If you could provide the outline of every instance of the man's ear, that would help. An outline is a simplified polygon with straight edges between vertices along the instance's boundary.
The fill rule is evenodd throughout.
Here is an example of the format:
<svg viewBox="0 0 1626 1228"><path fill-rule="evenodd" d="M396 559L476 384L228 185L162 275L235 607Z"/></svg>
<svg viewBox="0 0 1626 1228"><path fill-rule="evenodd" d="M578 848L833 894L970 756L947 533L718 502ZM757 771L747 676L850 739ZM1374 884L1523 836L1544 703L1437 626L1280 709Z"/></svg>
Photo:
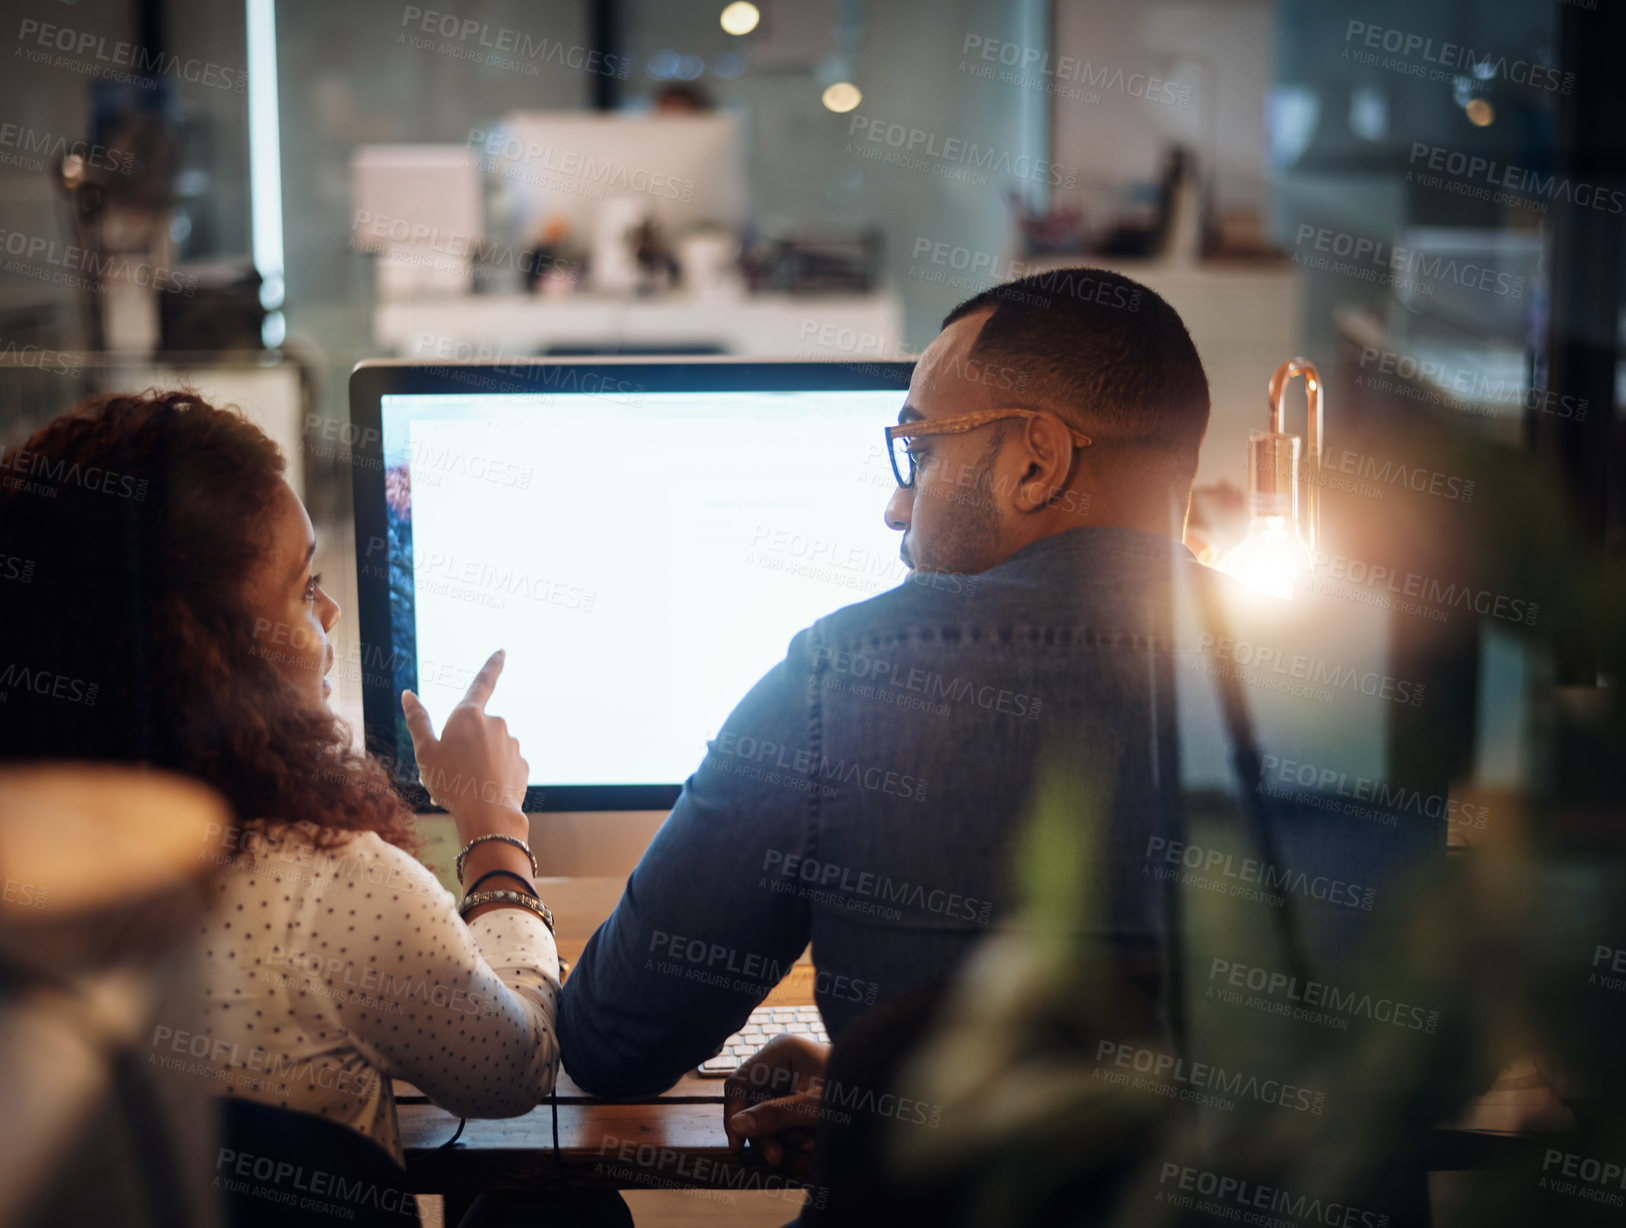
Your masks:
<svg viewBox="0 0 1626 1228"><path fill-rule="evenodd" d="M1020 511L1039 511L1059 494L1065 484L1073 457L1074 445L1066 430L1056 419L1047 415L1027 419L1021 442L1025 450L1025 464L1012 498Z"/></svg>

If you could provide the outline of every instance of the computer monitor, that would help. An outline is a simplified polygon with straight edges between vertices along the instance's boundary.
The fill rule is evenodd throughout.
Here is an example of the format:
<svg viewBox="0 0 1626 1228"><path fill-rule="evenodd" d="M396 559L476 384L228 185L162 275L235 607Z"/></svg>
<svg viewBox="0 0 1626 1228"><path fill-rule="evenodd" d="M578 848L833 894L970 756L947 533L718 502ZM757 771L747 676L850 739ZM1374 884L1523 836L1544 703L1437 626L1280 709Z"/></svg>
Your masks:
<svg viewBox="0 0 1626 1228"><path fill-rule="evenodd" d="M593 244L609 201L620 199L637 202L637 215L651 215L671 242L701 224L736 232L746 219L749 206L743 137L738 116L726 113L686 116L633 116L570 112L513 112L496 128L472 132L469 143L492 184L496 214L509 227L513 241L532 240L545 221L556 218L568 223L574 239L585 246Z"/></svg>
<svg viewBox="0 0 1626 1228"><path fill-rule="evenodd" d="M442 252L470 252L483 236L485 206L479 156L464 145L357 145L350 159L352 204L351 243L357 251L384 252L393 247L425 247Z"/></svg>
<svg viewBox="0 0 1626 1228"><path fill-rule="evenodd" d="M368 745L394 763L404 793L425 806L397 697L404 686L419 693L439 728L488 654L501 647L509 654L490 709L506 718L532 768L527 810L643 810L669 807L735 703L784 655L792 635L826 613L894 587L908 575L882 511L895 485L882 433L904 403L911 363L848 364L691 359L559 361L483 364L362 363L351 377L361 672Z"/></svg>
<svg viewBox="0 0 1626 1228"><path fill-rule="evenodd" d="M351 243L354 250L378 253L377 280L380 299L408 298L424 294L455 295L467 292L472 278L473 258L483 236L485 201L478 155L462 145L375 145L355 147L351 157Z"/></svg>

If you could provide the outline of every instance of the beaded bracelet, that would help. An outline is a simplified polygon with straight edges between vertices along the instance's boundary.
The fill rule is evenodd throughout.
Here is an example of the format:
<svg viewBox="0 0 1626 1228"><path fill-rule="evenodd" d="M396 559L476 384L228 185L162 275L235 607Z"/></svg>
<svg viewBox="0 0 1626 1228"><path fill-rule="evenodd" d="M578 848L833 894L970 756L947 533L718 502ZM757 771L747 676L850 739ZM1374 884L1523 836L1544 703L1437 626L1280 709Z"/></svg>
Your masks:
<svg viewBox="0 0 1626 1228"><path fill-rule="evenodd" d="M493 890L473 893L465 897L458 910L461 917L467 920L467 913L477 907L487 904L498 904L521 907L530 910L542 919L552 935L555 931L553 915L547 905L535 897L509 890Z"/></svg>
<svg viewBox="0 0 1626 1228"><path fill-rule="evenodd" d="M498 841L510 844L522 850L530 861L533 876L537 876L539 871L535 857L527 843L513 836L492 833L475 837L465 845L456 860L456 870L458 881L462 882L465 862L468 855L479 844L490 841Z"/></svg>
<svg viewBox="0 0 1626 1228"><path fill-rule="evenodd" d="M533 885L521 875L511 871L496 869L482 875L466 888L465 895L470 894L478 890L482 884L491 878L501 876L510 877L520 884L518 890L536 896L536 892Z"/></svg>

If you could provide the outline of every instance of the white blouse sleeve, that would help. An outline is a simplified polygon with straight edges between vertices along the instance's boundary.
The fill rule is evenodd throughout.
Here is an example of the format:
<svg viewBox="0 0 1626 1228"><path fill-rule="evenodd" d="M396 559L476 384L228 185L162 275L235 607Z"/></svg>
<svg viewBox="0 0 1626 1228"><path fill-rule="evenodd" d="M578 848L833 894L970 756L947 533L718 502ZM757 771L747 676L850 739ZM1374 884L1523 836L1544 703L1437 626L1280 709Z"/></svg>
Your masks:
<svg viewBox="0 0 1626 1228"><path fill-rule="evenodd" d="M372 833L363 833L333 851L316 872L331 875L331 883L315 883L302 926L311 973L325 981L339 1020L363 1055L388 1076L410 1080L437 1105L465 1117L506 1117L524 1114L549 1095L558 1069L557 1006L560 993L559 963L553 936L539 916L523 908L493 909L467 924L457 915L455 899L419 861Z"/></svg>

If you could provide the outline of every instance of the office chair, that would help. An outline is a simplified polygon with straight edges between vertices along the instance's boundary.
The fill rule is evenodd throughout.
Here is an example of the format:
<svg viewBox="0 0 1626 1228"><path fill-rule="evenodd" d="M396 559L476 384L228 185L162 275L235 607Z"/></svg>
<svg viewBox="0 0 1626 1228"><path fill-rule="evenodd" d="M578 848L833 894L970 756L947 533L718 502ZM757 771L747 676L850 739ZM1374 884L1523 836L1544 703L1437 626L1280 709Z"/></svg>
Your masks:
<svg viewBox="0 0 1626 1228"><path fill-rule="evenodd" d="M382 1147L348 1127L308 1114L236 1098L223 1099L224 1118L217 1173L222 1184L228 1228L280 1228L287 1225L344 1223L355 1228L401 1228L418 1223L416 1201L407 1188L407 1174Z"/></svg>

